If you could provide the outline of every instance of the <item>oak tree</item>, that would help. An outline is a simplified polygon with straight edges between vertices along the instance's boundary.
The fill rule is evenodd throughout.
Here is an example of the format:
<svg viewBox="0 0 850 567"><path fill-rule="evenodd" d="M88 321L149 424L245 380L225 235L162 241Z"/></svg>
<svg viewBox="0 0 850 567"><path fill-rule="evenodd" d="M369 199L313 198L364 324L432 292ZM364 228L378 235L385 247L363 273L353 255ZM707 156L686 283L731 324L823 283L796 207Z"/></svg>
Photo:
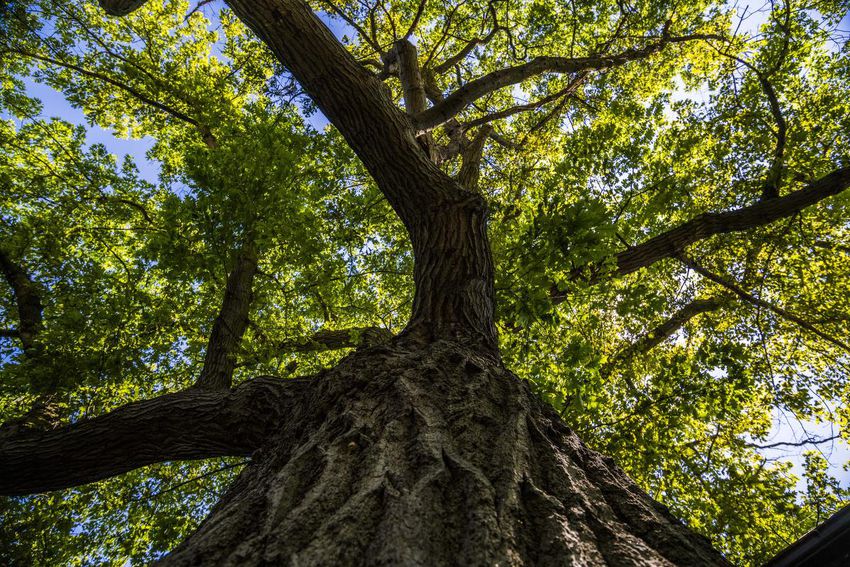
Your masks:
<svg viewBox="0 0 850 567"><path fill-rule="evenodd" d="M830 1L774 3L755 16L721 3L380 0L229 0L225 6L177 1L101 0L100 5L45 1L5 4L0 26L2 235L0 242L3 427L0 431L3 559L9 563L87 563L161 560L165 564L515 564L714 565L761 562L839 505L847 495L817 452L806 454L807 489L798 494L787 463L770 461L770 446L821 447L839 435L771 442L771 430L781 419L826 423L847 431L848 230L850 58L839 24L847 5ZM28 89L37 81L60 92L95 127L148 142L147 158L160 169L154 179L87 140L86 128L45 114Z"/></svg>

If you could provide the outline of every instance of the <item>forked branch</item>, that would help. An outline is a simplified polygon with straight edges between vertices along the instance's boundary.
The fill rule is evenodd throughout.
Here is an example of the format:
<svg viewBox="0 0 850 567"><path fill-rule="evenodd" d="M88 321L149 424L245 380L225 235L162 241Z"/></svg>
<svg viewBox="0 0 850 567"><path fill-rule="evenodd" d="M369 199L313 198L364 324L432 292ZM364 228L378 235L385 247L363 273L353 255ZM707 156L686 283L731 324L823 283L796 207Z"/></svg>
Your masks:
<svg viewBox="0 0 850 567"><path fill-rule="evenodd" d="M478 99L496 90L519 83L532 77L546 73L568 74L591 70L603 70L624 65L632 61L644 59L660 51L669 44L708 39L723 40L721 36L710 34L694 34L684 36L664 37L641 48L632 48L616 54L602 55L575 58L544 56L538 56L523 64L494 71L467 83L450 94L442 101L416 116L416 126L421 130L428 130L446 122Z"/></svg>

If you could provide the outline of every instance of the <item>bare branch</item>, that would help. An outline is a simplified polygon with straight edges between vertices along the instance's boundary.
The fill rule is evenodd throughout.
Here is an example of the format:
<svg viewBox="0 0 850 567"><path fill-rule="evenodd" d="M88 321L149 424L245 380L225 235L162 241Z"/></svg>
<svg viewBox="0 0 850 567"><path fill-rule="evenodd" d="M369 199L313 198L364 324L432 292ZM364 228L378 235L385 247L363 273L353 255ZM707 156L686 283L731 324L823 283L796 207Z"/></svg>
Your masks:
<svg viewBox="0 0 850 567"><path fill-rule="evenodd" d="M427 101L423 78L420 69L416 47L408 39L401 39L393 46L396 52L399 69L399 79L402 86L406 113L414 115L419 113L426 109Z"/></svg>

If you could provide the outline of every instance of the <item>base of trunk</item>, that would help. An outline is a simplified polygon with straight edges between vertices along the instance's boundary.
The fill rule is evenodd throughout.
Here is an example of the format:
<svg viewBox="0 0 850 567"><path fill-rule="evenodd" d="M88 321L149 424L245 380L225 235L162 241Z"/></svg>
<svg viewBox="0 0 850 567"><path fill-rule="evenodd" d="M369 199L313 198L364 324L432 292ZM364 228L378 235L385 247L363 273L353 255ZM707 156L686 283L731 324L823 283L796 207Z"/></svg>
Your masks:
<svg viewBox="0 0 850 567"><path fill-rule="evenodd" d="M317 378L302 408L253 460L195 534L161 561L166 565L667 565L722 565L726 563L704 538L691 532L633 484L612 461L587 448L524 384L495 360L451 343L436 343L426 347L406 348L400 344L372 348L349 356L340 365Z"/></svg>

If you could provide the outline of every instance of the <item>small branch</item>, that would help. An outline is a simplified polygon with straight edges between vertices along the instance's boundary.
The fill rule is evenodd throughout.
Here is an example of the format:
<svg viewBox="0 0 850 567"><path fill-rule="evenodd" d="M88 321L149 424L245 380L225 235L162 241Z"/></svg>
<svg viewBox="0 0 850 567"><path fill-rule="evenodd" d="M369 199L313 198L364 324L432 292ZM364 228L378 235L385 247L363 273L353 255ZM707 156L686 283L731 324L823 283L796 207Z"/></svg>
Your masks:
<svg viewBox="0 0 850 567"><path fill-rule="evenodd" d="M719 53L739 63L744 66L755 74L764 93L768 100L771 113L776 124L776 139L771 164L768 169L762 193L761 199L772 199L778 197L782 179L782 172L787 133L787 123L782 111L778 97L769 79L770 73L764 73L742 58L730 54L718 49ZM782 55L776 66L781 65Z"/></svg>
<svg viewBox="0 0 850 567"><path fill-rule="evenodd" d="M205 137L210 135L208 128L202 125L197 121L184 113L149 97L128 85L101 73L89 70L72 63L59 60L49 57L19 49L5 49L0 52L9 52L78 72L82 75L102 81L114 86L128 93L143 103L153 107L195 127Z"/></svg>
<svg viewBox="0 0 850 567"><path fill-rule="evenodd" d="M547 104L563 97L566 97L574 93L589 74L585 72L581 74L574 79L564 88L554 93L529 103L520 105L516 105L503 110L491 113L464 123L464 128L470 128L512 116L516 114L538 109Z"/></svg>
<svg viewBox="0 0 850 567"><path fill-rule="evenodd" d="M410 26L408 30L405 34L402 39L407 40L411 36L418 26L425 7L428 0L420 0L414 19Z"/></svg>
<svg viewBox="0 0 850 567"><path fill-rule="evenodd" d="M671 317L640 337L616 354L600 368L600 374L603 378L608 376L622 363L635 357L645 354L658 345L665 341L695 317L701 314L718 310L726 303L727 299L722 297L717 297L708 299L695 299L675 312Z"/></svg>
<svg viewBox="0 0 850 567"><path fill-rule="evenodd" d="M744 443L745 446L755 448L760 450L781 447L799 447L807 445L817 445L833 441L840 439L840 435L836 434L828 437L823 438L809 437L801 441L795 442L779 442L762 445L748 442Z"/></svg>
<svg viewBox="0 0 850 567"><path fill-rule="evenodd" d="M12 260L6 250L0 247L0 271L12 289L15 297L18 312L19 324L13 335L3 335L7 336L14 336L20 339L24 351L31 351L37 347L37 336L42 326L42 302L36 284L22 266Z"/></svg>
<svg viewBox="0 0 850 567"><path fill-rule="evenodd" d="M804 319L786 310L761 299L747 292L736 284L718 275L682 255L679 260L684 264L711 281L727 289L753 305L764 308L814 334L824 340L850 353L850 345L822 331Z"/></svg>
<svg viewBox="0 0 850 567"><path fill-rule="evenodd" d="M185 486L232 469L247 465L252 461L248 460L244 460L236 463L225 465L213 470L187 480L175 484L152 495L151 498L155 499L163 495L171 492Z"/></svg>
<svg viewBox="0 0 850 567"><path fill-rule="evenodd" d="M366 43L379 55L385 54L374 37L371 37L354 19L349 16L340 8L334 3L329 0L322 0L332 11L336 15L342 19L355 30Z"/></svg>
<svg viewBox="0 0 850 567"><path fill-rule="evenodd" d="M482 38L477 37L469 41L456 53L438 65L434 66L431 70L435 75L440 75L450 70L455 66L462 62L477 46L486 44L502 29L499 25L496 16L495 10L492 4L490 6L490 13L494 20L494 24L490 31Z"/></svg>

